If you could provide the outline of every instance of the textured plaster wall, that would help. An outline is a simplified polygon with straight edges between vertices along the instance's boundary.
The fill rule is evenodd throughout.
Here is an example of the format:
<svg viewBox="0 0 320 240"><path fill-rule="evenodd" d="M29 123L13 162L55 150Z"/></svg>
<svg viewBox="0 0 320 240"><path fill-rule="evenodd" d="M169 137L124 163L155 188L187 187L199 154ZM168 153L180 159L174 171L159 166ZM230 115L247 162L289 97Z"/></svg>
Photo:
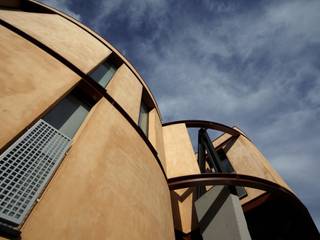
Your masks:
<svg viewBox="0 0 320 240"><path fill-rule="evenodd" d="M61 97L79 81L81 78L58 61L40 49L11 31L1 26L0 29L0 56L1 68L0 91L0 148L6 144L51 105Z"/></svg>
<svg viewBox="0 0 320 240"><path fill-rule="evenodd" d="M242 174L249 175L261 178L277 183L282 186L290 190L289 186L286 183L272 166L269 162L254 144L250 140L243 136L240 136L235 142L225 149L226 154L232 165L237 173ZM248 196L240 200L242 204L243 204L261 195L265 191L258 190L251 188L246 188ZM225 134L212 143L216 146L219 142L220 144L222 139L226 140L231 136L226 134Z"/></svg>
<svg viewBox="0 0 320 240"><path fill-rule="evenodd" d="M79 68L84 72L87 73L110 54L111 54L111 50L94 38L88 33L83 30L69 21L58 15L54 14L35 13L16 11L12 11L0 10L0 17L11 24L35 38L64 57Z"/></svg>
<svg viewBox="0 0 320 240"><path fill-rule="evenodd" d="M165 157L164 144L162 126L161 121L157 112L156 109L152 109L149 113L149 127L148 136L150 141L153 145L157 151L158 153L159 158L164 169L166 172L166 161Z"/></svg>
<svg viewBox="0 0 320 240"><path fill-rule="evenodd" d="M107 91L124 109L132 118L137 124L138 122L140 110L140 106L142 93L142 88L143 88L141 84L135 76L127 66L123 64L117 71L107 86Z"/></svg>
<svg viewBox="0 0 320 240"><path fill-rule="evenodd" d="M22 239L140 239L174 239L174 235L169 190L164 176L150 150L135 130L110 103L103 98L92 111L94 111L77 137L68 154L44 193L40 201L35 207L22 229Z"/></svg>
<svg viewBox="0 0 320 240"><path fill-rule="evenodd" d="M165 151L167 171L168 178L170 178L185 175L196 174L200 173L196 158L194 153L189 135L185 124L176 124L163 127L163 131ZM196 192L194 188L187 188L174 191L171 192L171 197L173 212L175 228L185 233L188 233L197 227L197 219L193 203Z"/></svg>

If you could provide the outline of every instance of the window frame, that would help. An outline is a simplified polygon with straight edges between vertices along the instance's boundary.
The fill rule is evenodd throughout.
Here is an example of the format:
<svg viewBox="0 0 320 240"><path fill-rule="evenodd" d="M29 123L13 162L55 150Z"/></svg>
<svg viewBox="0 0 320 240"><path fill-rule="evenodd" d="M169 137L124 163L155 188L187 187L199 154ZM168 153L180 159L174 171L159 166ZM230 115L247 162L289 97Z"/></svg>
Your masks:
<svg viewBox="0 0 320 240"><path fill-rule="evenodd" d="M102 87L106 89L108 85L116 73L117 71L123 63L119 56L118 56L113 52L104 59L89 72L88 75L93 80ZM93 74L97 73L98 69L102 66L106 67L105 63L106 64L107 64L112 68L110 69L114 69L114 71L111 76L107 81L104 87L104 85L103 85L99 82L103 77L99 79L93 77ZM106 73L107 74L108 71L103 74L104 77Z"/></svg>

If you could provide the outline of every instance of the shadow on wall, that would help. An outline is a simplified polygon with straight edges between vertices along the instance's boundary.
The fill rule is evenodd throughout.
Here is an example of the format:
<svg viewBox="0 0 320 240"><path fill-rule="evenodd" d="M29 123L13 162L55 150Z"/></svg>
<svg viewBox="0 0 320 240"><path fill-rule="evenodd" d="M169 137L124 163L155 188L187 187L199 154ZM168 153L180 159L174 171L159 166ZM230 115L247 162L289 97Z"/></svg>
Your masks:
<svg viewBox="0 0 320 240"><path fill-rule="evenodd" d="M198 228L198 222L194 204L193 204L196 199L197 193L197 192L196 188L192 187L191 188L187 188L173 191L171 191L171 199L173 215L175 230L182 231L180 232L188 233L193 230ZM191 205L193 207L190 209ZM186 222L189 221L191 222Z"/></svg>

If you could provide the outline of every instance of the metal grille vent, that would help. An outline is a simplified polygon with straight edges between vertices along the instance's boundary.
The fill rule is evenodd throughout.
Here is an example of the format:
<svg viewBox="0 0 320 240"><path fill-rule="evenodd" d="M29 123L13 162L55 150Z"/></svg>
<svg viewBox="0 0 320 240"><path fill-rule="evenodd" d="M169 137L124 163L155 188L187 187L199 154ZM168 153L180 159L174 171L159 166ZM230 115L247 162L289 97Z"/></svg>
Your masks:
<svg viewBox="0 0 320 240"><path fill-rule="evenodd" d="M0 220L15 225L20 225L30 210L41 193L65 154L72 140L60 132L45 121L41 119L31 128L4 152L0 157Z"/></svg>

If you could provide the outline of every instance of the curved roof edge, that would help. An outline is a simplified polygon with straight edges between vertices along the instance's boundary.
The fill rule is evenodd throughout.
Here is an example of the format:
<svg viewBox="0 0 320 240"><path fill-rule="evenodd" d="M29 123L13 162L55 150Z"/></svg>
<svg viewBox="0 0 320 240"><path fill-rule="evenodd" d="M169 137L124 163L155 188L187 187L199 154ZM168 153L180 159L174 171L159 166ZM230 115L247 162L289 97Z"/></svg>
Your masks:
<svg viewBox="0 0 320 240"><path fill-rule="evenodd" d="M266 191L269 193L274 194L286 201L290 202L297 212L299 212L306 222L308 227L309 237L314 237L311 239L318 239L319 233L315 224L308 210L295 194L289 190L277 184L267 180L252 176L230 173L206 173L204 174L196 174L177 177L172 178L168 179L168 185L170 190L177 190L177 189L193 187L211 185L239 186L248 187Z"/></svg>
<svg viewBox="0 0 320 240"><path fill-rule="evenodd" d="M163 123L163 127L171 125L184 123L185 124L187 128L203 128L220 131L224 133L230 134L232 136L243 136L249 140L250 141L251 141L243 132L238 130L239 129L235 127L231 127L221 123L211 121L203 120L177 120L179 121L175 121Z"/></svg>
<svg viewBox="0 0 320 240"><path fill-rule="evenodd" d="M145 81L137 71L133 65L120 53L120 51L105 39L98 34L97 32L86 26L77 20L73 17L55 8L43 3L39 2L35 0L25 0L27 1L45 8L50 11L57 14L73 23L91 35L119 56L123 61L126 65L133 73L137 78L142 85L144 86L151 98L154 103L160 119L162 120L161 112L160 111L156 100L154 96L149 87Z"/></svg>

